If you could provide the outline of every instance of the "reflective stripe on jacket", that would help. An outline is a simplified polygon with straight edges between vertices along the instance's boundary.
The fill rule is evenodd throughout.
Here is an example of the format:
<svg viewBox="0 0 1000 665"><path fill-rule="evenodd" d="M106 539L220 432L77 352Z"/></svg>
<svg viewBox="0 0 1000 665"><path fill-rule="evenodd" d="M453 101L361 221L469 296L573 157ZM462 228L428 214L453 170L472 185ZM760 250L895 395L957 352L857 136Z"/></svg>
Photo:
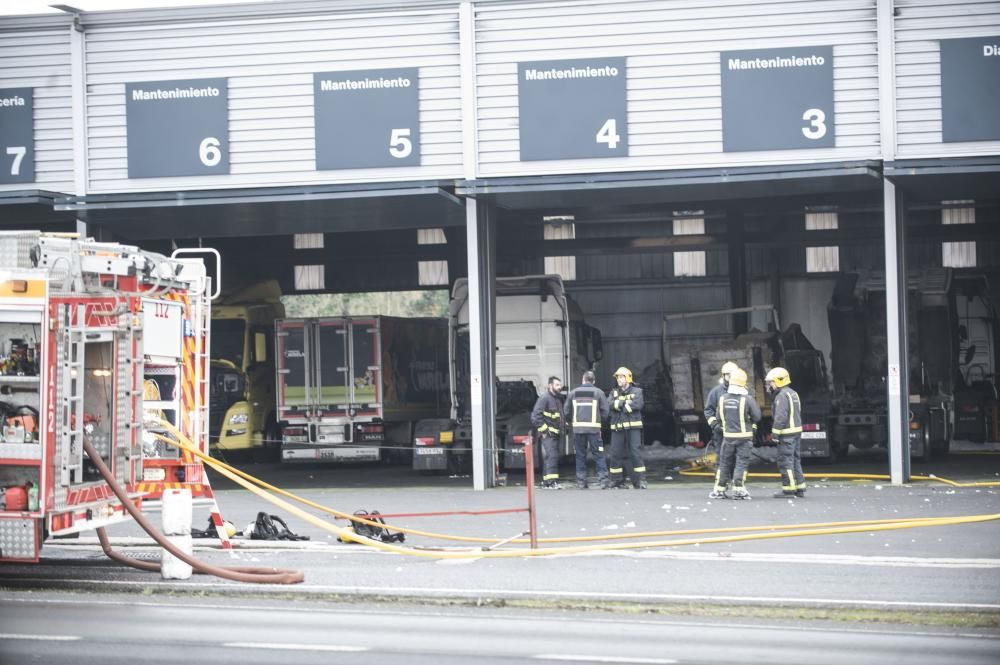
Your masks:
<svg viewBox="0 0 1000 665"><path fill-rule="evenodd" d="M603 420L609 416L609 405L608 398L602 390L591 384L584 384L570 391L567 398L564 412L566 420L575 432L600 432Z"/></svg>
<svg viewBox="0 0 1000 665"><path fill-rule="evenodd" d="M775 396L773 406L773 420L772 433L776 435L790 435L802 433L801 402L798 393L788 386L781 388Z"/></svg>
<svg viewBox="0 0 1000 665"><path fill-rule="evenodd" d="M562 428L562 401L547 389L536 401L530 419L539 434L550 436L558 436Z"/></svg>
<svg viewBox="0 0 1000 665"><path fill-rule="evenodd" d="M726 393L719 398L717 412L722 423L725 439L751 439L757 423L761 420L762 415L759 407L751 396Z"/></svg>
<svg viewBox="0 0 1000 665"><path fill-rule="evenodd" d="M611 406L610 417L610 426L611 430L635 429L643 427L641 414L644 404L643 393L642 389L634 385L630 385L624 389L617 388L613 390L609 398Z"/></svg>

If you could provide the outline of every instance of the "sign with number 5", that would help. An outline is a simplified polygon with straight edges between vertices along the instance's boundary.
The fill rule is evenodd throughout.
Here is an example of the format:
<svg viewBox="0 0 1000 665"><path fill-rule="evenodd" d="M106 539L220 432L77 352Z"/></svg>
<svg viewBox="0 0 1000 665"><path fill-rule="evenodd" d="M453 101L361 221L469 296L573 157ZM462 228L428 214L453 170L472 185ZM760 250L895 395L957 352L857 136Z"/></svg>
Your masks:
<svg viewBox="0 0 1000 665"><path fill-rule="evenodd" d="M420 166L419 89L419 68L387 69L314 73L314 89L316 168L320 170L409 166Z"/></svg>

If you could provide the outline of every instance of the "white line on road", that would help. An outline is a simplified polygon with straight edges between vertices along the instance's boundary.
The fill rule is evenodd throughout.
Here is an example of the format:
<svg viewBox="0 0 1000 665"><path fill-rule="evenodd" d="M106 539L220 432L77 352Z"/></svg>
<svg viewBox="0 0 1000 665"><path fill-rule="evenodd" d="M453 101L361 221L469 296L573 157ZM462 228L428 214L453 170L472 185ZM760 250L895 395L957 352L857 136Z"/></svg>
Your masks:
<svg viewBox="0 0 1000 665"><path fill-rule="evenodd" d="M610 657L561 654L541 654L532 656L533 659L578 662L611 663L633 664L640 665L667 665L679 663L678 661L670 659L637 658L619 657Z"/></svg>
<svg viewBox="0 0 1000 665"><path fill-rule="evenodd" d="M344 645L298 644L288 643L267 643L245 642L232 642L221 645L230 648L239 648L269 650L306 651L329 652L362 652L371 650L367 647Z"/></svg>
<svg viewBox="0 0 1000 665"><path fill-rule="evenodd" d="M79 636L57 635L44 635L22 634L4 634L0 633L0 640L22 640L45 641L77 641L83 639Z"/></svg>

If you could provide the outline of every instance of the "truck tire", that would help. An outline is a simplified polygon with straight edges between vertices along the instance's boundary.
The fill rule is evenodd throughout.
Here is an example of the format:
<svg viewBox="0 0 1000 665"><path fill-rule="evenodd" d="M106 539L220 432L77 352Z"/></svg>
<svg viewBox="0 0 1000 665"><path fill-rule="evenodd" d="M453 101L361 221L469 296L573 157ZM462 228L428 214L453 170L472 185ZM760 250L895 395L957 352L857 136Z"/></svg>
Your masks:
<svg viewBox="0 0 1000 665"><path fill-rule="evenodd" d="M928 431L928 423L925 417L921 422L920 435L922 442L922 452L918 455L912 456L913 460L923 463L927 463L931 461L932 453L932 449L929 438Z"/></svg>

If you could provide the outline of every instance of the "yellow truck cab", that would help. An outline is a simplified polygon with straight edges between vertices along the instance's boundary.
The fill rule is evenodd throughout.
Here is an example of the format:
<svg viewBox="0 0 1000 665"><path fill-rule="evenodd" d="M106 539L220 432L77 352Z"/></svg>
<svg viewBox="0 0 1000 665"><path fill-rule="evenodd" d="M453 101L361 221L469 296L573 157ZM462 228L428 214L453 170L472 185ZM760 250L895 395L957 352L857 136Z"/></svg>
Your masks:
<svg viewBox="0 0 1000 665"><path fill-rule="evenodd" d="M223 295L212 312L210 415L210 440L213 448L223 451L278 451L280 444L280 433L276 419L274 347L274 321L284 317L284 307L280 299L280 288L275 280L256 284L228 296Z"/></svg>

